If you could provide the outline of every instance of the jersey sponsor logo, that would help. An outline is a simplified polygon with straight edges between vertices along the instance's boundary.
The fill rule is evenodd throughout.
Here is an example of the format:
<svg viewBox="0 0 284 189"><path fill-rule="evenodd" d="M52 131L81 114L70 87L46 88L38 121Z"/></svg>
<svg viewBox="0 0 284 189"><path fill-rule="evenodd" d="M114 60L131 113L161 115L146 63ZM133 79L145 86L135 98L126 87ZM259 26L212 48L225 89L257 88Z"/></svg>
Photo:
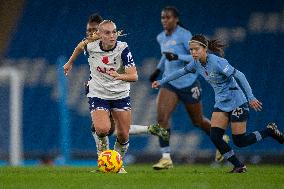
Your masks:
<svg viewBox="0 0 284 189"><path fill-rule="evenodd" d="M115 69L114 68L110 68L108 69L104 67L97 66L96 70L101 73L106 73L108 71L115 71Z"/></svg>
<svg viewBox="0 0 284 189"><path fill-rule="evenodd" d="M107 56L103 56L102 58L101 56L101 59L104 64L108 64L109 62L109 58Z"/></svg>
<svg viewBox="0 0 284 189"><path fill-rule="evenodd" d="M170 46L174 46L178 43L174 40L170 40L168 41L167 41L162 45L166 48L168 48Z"/></svg>

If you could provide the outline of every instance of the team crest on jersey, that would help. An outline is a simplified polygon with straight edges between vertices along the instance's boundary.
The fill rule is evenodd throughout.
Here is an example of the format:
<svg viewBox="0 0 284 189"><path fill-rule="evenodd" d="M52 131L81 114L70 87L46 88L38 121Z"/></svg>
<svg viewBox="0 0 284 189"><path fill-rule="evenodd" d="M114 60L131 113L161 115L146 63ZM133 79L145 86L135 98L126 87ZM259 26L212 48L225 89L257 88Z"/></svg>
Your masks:
<svg viewBox="0 0 284 189"><path fill-rule="evenodd" d="M109 63L109 59L108 56L105 56L101 57L101 59L104 64L108 64Z"/></svg>

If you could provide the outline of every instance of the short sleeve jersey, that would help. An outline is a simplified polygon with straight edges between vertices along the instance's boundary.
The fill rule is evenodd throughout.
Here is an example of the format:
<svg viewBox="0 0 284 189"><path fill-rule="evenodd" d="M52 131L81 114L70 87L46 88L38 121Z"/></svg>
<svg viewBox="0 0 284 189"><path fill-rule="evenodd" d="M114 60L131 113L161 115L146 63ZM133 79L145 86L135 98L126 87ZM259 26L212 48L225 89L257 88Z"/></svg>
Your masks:
<svg viewBox="0 0 284 189"><path fill-rule="evenodd" d="M97 97L102 99L111 100L115 100L127 97L129 96L130 88L130 83L125 81L120 80L116 80L106 72L111 70L116 71L121 74L125 73L125 69L130 67L135 66L134 60L126 42L117 41L117 42L114 48L109 50L103 50L102 45L100 40L98 40L87 44L88 61L89 63L90 69L89 92L87 96L90 97Z"/></svg>

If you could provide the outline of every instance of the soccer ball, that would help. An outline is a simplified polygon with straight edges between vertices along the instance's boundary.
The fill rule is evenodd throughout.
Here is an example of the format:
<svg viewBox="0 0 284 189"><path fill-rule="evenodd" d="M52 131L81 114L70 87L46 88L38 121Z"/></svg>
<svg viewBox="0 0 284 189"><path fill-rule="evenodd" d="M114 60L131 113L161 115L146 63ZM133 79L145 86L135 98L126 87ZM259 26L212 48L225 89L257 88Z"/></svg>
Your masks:
<svg viewBox="0 0 284 189"><path fill-rule="evenodd" d="M101 172L105 172L118 173L121 168L123 164L122 158L120 154L117 151L113 150L106 150L101 153L98 158L98 168Z"/></svg>

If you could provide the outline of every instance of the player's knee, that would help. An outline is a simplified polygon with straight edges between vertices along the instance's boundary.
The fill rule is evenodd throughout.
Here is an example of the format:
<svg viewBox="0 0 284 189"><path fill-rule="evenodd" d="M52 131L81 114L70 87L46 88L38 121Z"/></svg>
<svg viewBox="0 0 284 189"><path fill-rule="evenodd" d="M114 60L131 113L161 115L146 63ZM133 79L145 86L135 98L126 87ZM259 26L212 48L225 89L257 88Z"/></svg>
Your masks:
<svg viewBox="0 0 284 189"><path fill-rule="evenodd" d="M232 135L232 137L234 144L238 147L243 147L247 146L247 144L245 140L246 140L245 134L240 134L238 135Z"/></svg>
<svg viewBox="0 0 284 189"><path fill-rule="evenodd" d="M95 133L96 131L96 134L100 137L104 137L108 135L109 133L109 128L96 128Z"/></svg>
<svg viewBox="0 0 284 189"><path fill-rule="evenodd" d="M112 136L115 130L115 126L111 126L111 127L107 133L106 135L105 132L106 131L101 131L101 133L99 134L97 132L98 137L100 134L100 136L104 137L105 136ZM96 130L93 124L92 124L91 128L91 132L94 133L96 133Z"/></svg>

